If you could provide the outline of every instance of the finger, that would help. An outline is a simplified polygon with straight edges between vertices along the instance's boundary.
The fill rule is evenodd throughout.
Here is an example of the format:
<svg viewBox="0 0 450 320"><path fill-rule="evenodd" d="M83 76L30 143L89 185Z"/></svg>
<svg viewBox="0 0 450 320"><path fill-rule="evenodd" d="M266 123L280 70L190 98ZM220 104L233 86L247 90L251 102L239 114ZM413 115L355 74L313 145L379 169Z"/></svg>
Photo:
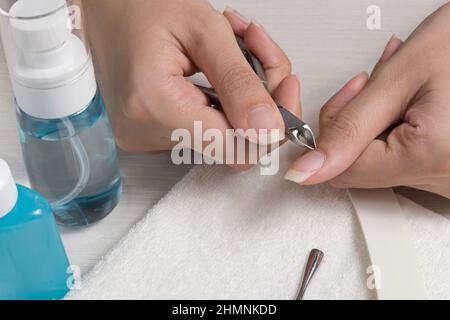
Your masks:
<svg viewBox="0 0 450 320"><path fill-rule="evenodd" d="M250 24L250 20L249 20L243 15L235 9L231 8L232 7L227 6L223 14L227 19L231 26L235 34L240 37L244 37L245 32Z"/></svg>
<svg viewBox="0 0 450 320"><path fill-rule="evenodd" d="M341 174L352 165L373 140L392 124L400 120L408 104L421 86L421 77L411 77L407 72L407 66L400 63L406 59L397 59L394 65L385 65L369 83L363 91L349 103L347 107L340 111L336 117L322 129L318 142L318 149L304 155L294 163L287 178L298 183L309 184L315 184L330 180Z"/></svg>
<svg viewBox="0 0 450 320"><path fill-rule="evenodd" d="M244 35L244 39L247 47L261 62L265 71L269 91L273 93L274 91L287 76L291 74L292 70L291 63L285 52L274 42L267 32L264 27L254 20L253 20L247 29Z"/></svg>
<svg viewBox="0 0 450 320"><path fill-rule="evenodd" d="M363 90L366 85L368 81L368 74L365 72L359 74L352 79L335 95L325 104L321 111L320 120L320 124L321 128L325 127L329 122L333 120L336 115ZM305 174L301 173L297 170L290 169L286 175L285 179L300 183L299 181L306 179Z"/></svg>
<svg viewBox="0 0 450 320"><path fill-rule="evenodd" d="M275 91L273 96L276 101L286 109L301 119L301 98L300 81L298 76L294 75L289 75L282 81L279 86ZM265 152L272 152L281 145L285 143L288 140L284 140L279 144L272 145L267 149L263 150L263 152L259 151L259 157L263 156Z"/></svg>
<svg viewBox="0 0 450 320"><path fill-rule="evenodd" d="M237 43L233 32L228 23L220 23L206 30L202 30L198 36L203 40L187 44L187 48L194 62L204 73L215 89L222 103L223 108L228 119L234 128L246 130L253 129L258 133L267 133L271 130L278 130L284 133L284 126L283 121L276 105L256 74L246 60Z"/></svg>
<svg viewBox="0 0 450 320"><path fill-rule="evenodd" d="M324 127L333 120L340 111L348 105L364 88L367 85L369 76L366 72L364 72L359 74L352 79L329 100L324 106L321 110L320 117L320 128Z"/></svg>
<svg viewBox="0 0 450 320"><path fill-rule="evenodd" d="M285 108L292 113L301 119L302 112L301 111L301 95L300 82L299 77L294 75L290 75L283 80L275 91L273 96L276 101Z"/></svg>
<svg viewBox="0 0 450 320"><path fill-rule="evenodd" d="M328 101L322 109L320 119L322 127L329 123L329 121L333 119L356 95L360 93L367 84L369 76L365 71L352 79L334 96ZM401 47L403 45L403 41L393 36L388 42L382 55L373 71L374 72L393 57Z"/></svg>
<svg viewBox="0 0 450 320"><path fill-rule="evenodd" d="M282 80L291 73L291 64L289 59L283 50L273 41L264 28L254 20L250 23L248 19L243 16L234 9L227 7L224 13L233 29L234 33L244 39L247 46L252 53L256 55L261 62L265 70L269 89L271 93L279 86Z"/></svg>
<svg viewBox="0 0 450 320"><path fill-rule="evenodd" d="M388 138L387 142L379 140L374 140L350 168L342 174L329 182L334 186L342 188L381 188L405 185L411 185L419 182L411 180L417 175L412 174L413 170L411 164L415 162L412 158L413 157L406 149L401 137L402 133L409 130L410 134L417 129L409 124L405 123L393 131Z"/></svg>
<svg viewBox="0 0 450 320"><path fill-rule="evenodd" d="M281 82L279 86L275 91L274 96L276 100L277 98L285 108L300 117L300 83L297 77L293 75L290 75ZM244 170L248 169L253 165L265 155L272 152L281 145L284 141L279 144L273 144L266 146L261 146L254 148L249 141L246 141L246 160L246 165L242 165L234 166L233 167L239 170ZM235 154L240 151L235 150Z"/></svg>
<svg viewBox="0 0 450 320"><path fill-rule="evenodd" d="M372 74L376 72L379 68L393 57L403 45L403 41L398 38L395 35L391 37L391 38L388 42L380 59L376 65L372 73Z"/></svg>

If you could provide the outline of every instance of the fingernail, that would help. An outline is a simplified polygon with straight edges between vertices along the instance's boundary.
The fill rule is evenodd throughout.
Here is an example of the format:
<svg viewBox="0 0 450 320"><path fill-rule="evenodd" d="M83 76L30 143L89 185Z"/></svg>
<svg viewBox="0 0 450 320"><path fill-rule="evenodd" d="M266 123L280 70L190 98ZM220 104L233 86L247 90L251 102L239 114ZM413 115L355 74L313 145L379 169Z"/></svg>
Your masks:
<svg viewBox="0 0 450 320"><path fill-rule="evenodd" d="M278 120L273 108L264 105L262 106L256 107L251 110L248 116L247 121L250 128L258 130L259 129L282 129L282 127Z"/></svg>
<svg viewBox="0 0 450 320"><path fill-rule="evenodd" d="M319 171L323 166L325 162L325 154L320 151L312 151L307 153L297 160L290 169L285 176L285 179L299 184L303 183Z"/></svg>
<svg viewBox="0 0 450 320"><path fill-rule="evenodd" d="M253 19L251 21L252 24L260 28L264 28L262 26L257 20Z"/></svg>
<svg viewBox="0 0 450 320"><path fill-rule="evenodd" d="M404 43L404 41L400 39L400 38L395 35L393 35L389 41L386 47L386 50L391 50L395 52L399 50L400 48Z"/></svg>
<svg viewBox="0 0 450 320"><path fill-rule="evenodd" d="M355 81L355 80L360 78L364 78L364 79L366 82L368 78L369 79L370 76L369 76L368 72L364 71L360 73L353 77L354 78L350 81Z"/></svg>
<svg viewBox="0 0 450 320"><path fill-rule="evenodd" d="M229 6L226 6L225 11L226 12L230 13L234 15L240 20L247 25L251 23L250 22L248 19L235 9Z"/></svg>
<svg viewBox="0 0 450 320"><path fill-rule="evenodd" d="M355 77L364 77L368 78L369 76L368 72L366 71L364 71L360 73Z"/></svg>
<svg viewBox="0 0 450 320"><path fill-rule="evenodd" d="M390 39L389 42L395 40L401 40L395 35L397 34L393 34Z"/></svg>

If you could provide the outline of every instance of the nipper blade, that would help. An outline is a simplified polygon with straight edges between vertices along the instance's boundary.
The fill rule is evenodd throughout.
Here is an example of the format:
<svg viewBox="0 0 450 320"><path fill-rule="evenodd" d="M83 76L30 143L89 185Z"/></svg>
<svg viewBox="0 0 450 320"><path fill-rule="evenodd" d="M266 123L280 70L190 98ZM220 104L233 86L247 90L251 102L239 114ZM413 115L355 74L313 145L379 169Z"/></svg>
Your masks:
<svg viewBox="0 0 450 320"><path fill-rule="evenodd" d="M315 150L317 146L313 132L309 126L286 109L282 106L279 105L278 107L281 114L284 120L285 125L286 129L286 135L288 139L294 143L299 146L304 147L310 150Z"/></svg>

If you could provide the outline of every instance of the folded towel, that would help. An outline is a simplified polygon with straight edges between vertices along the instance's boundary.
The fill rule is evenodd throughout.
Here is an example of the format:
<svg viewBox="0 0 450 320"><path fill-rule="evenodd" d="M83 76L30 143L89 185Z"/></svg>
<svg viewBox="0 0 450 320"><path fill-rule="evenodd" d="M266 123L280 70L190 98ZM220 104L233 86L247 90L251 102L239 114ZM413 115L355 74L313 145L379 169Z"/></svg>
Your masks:
<svg viewBox="0 0 450 320"><path fill-rule="evenodd" d="M70 294L68 299L292 299L296 296L306 260L311 249L318 248L325 252L325 257L306 294L304 299L374 299L377 293L367 288L369 258L363 235L354 210L346 192L324 185L313 187L300 187L283 179L283 174L299 150L291 145L282 148L280 174L276 176L260 176L259 167L244 173L238 173L224 166L205 166L195 168L161 200L139 224L83 279L81 289ZM426 283L428 297L432 299L450 299L450 221L401 197L401 206L407 211L413 242Z"/></svg>

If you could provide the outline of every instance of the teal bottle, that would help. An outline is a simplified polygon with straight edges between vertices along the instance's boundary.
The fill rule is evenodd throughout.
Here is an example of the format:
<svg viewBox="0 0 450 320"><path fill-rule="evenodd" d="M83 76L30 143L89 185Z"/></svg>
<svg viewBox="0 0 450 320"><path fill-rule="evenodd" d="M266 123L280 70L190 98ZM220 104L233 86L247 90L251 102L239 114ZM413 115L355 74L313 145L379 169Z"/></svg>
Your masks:
<svg viewBox="0 0 450 320"><path fill-rule="evenodd" d="M64 249L50 205L40 194L21 185L16 185L6 162L0 159L0 300L50 300L63 298L69 290L71 275L69 271L69 262Z"/></svg>

